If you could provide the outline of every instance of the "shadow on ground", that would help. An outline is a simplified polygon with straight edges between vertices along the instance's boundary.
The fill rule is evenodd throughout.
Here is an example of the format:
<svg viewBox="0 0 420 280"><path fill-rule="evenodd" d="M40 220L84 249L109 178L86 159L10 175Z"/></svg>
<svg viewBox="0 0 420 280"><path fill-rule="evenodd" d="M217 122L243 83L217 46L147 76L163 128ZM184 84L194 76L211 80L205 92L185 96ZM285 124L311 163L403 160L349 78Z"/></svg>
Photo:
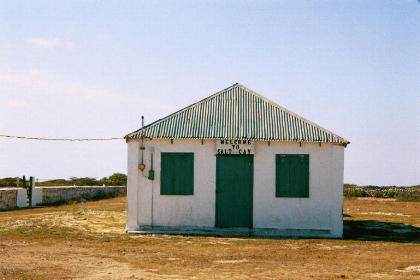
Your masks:
<svg viewBox="0 0 420 280"><path fill-rule="evenodd" d="M400 223L382 222L374 220L349 220L344 222L344 240L383 241L398 242L409 243L420 243L420 227Z"/></svg>

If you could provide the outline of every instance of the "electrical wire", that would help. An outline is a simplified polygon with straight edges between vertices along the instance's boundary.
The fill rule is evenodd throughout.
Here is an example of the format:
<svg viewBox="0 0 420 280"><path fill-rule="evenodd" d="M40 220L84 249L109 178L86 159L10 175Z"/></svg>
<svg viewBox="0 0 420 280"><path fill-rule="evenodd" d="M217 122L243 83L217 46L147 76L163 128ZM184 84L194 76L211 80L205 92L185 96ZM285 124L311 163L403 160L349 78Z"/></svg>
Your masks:
<svg viewBox="0 0 420 280"><path fill-rule="evenodd" d="M5 135L0 135L0 137L9 138L19 139L32 140L51 141L103 141L118 140L125 139L120 137L102 138L54 138L34 137L19 136Z"/></svg>

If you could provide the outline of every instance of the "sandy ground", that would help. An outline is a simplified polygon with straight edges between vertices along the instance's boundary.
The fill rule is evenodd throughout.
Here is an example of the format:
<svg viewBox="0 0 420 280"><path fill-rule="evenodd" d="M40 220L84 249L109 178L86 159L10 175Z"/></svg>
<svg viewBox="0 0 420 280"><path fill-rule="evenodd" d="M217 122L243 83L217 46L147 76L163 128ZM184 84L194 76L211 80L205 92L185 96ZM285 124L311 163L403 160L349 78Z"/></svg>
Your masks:
<svg viewBox="0 0 420 280"><path fill-rule="evenodd" d="M51 207L0 212L0 279L420 279L420 202L400 202L383 199L346 199L344 204L345 224L345 236L344 240L326 239L277 239L233 238L155 235L129 235L124 233L125 219L125 197L106 200Z"/></svg>

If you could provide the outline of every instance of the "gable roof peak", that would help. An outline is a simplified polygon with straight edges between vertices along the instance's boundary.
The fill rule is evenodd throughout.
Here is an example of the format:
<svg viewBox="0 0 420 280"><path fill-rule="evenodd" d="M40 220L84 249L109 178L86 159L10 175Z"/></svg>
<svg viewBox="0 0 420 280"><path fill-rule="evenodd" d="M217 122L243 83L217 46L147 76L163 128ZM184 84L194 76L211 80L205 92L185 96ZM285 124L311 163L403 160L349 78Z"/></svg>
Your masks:
<svg viewBox="0 0 420 280"><path fill-rule="evenodd" d="M235 84L152 123L125 136L125 138L140 138L143 132L144 137L150 138L191 139L235 139L269 141L325 142L346 145L351 143L326 129L292 112L259 94L236 82Z"/></svg>

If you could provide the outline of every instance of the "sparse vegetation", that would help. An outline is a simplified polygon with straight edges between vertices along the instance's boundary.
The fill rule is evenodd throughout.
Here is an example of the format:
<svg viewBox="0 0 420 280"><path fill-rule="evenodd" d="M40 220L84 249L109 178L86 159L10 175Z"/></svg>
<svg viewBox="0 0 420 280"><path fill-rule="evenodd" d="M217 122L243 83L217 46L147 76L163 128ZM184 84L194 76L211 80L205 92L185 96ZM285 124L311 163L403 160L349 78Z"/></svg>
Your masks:
<svg viewBox="0 0 420 280"><path fill-rule="evenodd" d="M399 201L420 201L420 185L399 187L393 186L360 186L352 184L344 184L344 197L365 197L388 198L393 198Z"/></svg>
<svg viewBox="0 0 420 280"><path fill-rule="evenodd" d="M38 182L37 181L36 186L100 186L104 185L109 186L125 186L127 182L127 175L120 173L115 173L108 177L104 177L98 180L96 178L88 177L72 177L68 180L64 179L55 179ZM0 187L16 187L17 177L9 177L0 179ZM22 187L22 180L19 181L19 186Z"/></svg>
<svg viewBox="0 0 420 280"><path fill-rule="evenodd" d="M0 187L16 187L17 179L16 177L7 177L5 178L1 178L0 181ZM20 182L20 187L22 187L22 182Z"/></svg>
<svg viewBox="0 0 420 280"><path fill-rule="evenodd" d="M0 212L0 277L8 279L276 279L417 279L420 275L420 202L399 202L388 199L360 198L344 200L344 230L345 236L343 240L325 239L298 239L230 238L187 236L149 235L130 235L125 233L126 211L126 198L120 197L101 201L77 203L59 206Z"/></svg>

